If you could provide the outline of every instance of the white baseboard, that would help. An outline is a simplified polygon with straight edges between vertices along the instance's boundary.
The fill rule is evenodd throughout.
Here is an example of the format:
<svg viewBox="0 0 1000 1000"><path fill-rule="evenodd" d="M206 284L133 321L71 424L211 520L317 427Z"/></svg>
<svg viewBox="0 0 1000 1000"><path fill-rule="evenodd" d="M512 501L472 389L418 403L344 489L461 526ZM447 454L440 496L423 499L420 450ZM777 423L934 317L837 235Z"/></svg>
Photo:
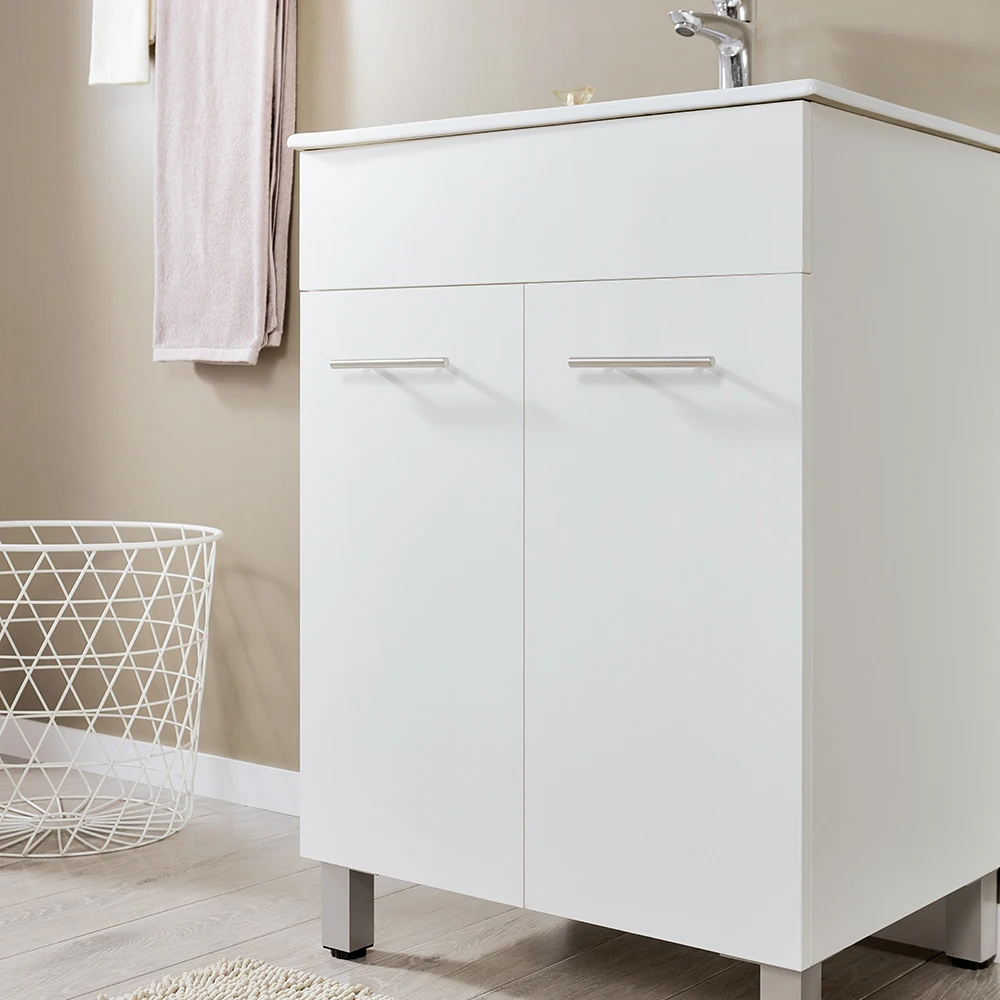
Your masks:
<svg viewBox="0 0 1000 1000"><path fill-rule="evenodd" d="M939 900L932 904L879 932L876 936L887 940L940 951L945 949L945 900ZM1000 957L1000 931L998 931L998 957ZM998 912L998 925L1000 925L1000 912Z"/></svg>
<svg viewBox="0 0 1000 1000"><path fill-rule="evenodd" d="M299 778L298 772L203 753L199 753L195 774L195 794L238 804L296 816L300 815Z"/></svg>
<svg viewBox="0 0 1000 1000"><path fill-rule="evenodd" d="M196 760L194 794L246 806L299 816L299 773L203 753L199 753ZM41 722L19 719L20 732L0 718L0 754L28 758L34 747L38 761L53 763L65 759L67 748L79 758L82 770L99 773L106 769L104 763L113 754L131 750L127 756L140 761L147 756L151 745L135 740L124 741L119 738L61 727L56 731ZM149 774L143 775L140 764L128 764L117 768L121 777L150 779Z"/></svg>
<svg viewBox="0 0 1000 1000"><path fill-rule="evenodd" d="M883 939L935 950L943 950L945 941L945 900L938 901L887 927L875 936Z"/></svg>

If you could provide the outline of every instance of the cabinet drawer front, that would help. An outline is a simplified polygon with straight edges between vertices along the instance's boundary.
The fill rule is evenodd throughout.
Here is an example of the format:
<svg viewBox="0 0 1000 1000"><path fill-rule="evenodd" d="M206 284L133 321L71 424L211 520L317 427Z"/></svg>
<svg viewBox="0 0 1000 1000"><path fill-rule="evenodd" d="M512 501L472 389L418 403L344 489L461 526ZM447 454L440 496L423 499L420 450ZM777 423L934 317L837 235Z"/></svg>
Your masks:
<svg viewBox="0 0 1000 1000"><path fill-rule="evenodd" d="M804 103L786 103L461 136L302 153L301 288L320 289L795 272L807 270L804 247Z"/></svg>
<svg viewBox="0 0 1000 1000"><path fill-rule="evenodd" d="M802 869L801 339L804 277L784 276L556 285L526 290L525 621L525 906L792 968L801 946ZM693 359L689 368L569 368L569 357Z"/></svg>
<svg viewBox="0 0 1000 1000"><path fill-rule="evenodd" d="M303 854L315 859L514 904L522 903L522 328L523 290L519 287L316 293L302 297L301 539ZM419 360L427 367L366 367L331 369L330 362Z"/></svg>

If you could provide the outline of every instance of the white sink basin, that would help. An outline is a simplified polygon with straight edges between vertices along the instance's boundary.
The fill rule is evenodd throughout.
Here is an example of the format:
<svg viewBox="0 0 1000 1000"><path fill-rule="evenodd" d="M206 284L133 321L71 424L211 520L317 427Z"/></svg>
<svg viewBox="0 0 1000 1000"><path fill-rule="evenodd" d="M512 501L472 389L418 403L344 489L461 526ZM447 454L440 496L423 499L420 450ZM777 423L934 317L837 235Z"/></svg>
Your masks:
<svg viewBox="0 0 1000 1000"><path fill-rule="evenodd" d="M290 147L299 150L329 148L410 140L424 138L535 127L758 104L806 100L837 107L989 149L1000 150L1000 135L877 99L813 79L805 79L743 88L664 95L567 107L563 106L423 122L404 123L347 130L297 134L288 139Z"/></svg>

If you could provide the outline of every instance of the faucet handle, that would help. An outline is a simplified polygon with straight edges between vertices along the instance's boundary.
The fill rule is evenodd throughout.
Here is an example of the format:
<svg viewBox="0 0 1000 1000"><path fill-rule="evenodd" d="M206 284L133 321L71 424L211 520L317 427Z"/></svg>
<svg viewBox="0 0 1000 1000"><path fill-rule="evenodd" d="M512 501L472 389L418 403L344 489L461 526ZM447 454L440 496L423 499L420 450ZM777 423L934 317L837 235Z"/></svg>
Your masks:
<svg viewBox="0 0 1000 1000"><path fill-rule="evenodd" d="M721 16L725 16L748 23L752 22L756 15L756 0L714 0L715 12Z"/></svg>

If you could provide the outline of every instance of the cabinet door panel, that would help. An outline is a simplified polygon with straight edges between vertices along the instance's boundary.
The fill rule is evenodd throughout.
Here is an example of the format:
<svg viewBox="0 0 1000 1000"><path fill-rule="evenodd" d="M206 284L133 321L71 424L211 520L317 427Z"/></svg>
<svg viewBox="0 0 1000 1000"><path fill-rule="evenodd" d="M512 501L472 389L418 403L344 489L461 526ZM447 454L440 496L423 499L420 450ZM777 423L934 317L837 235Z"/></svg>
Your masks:
<svg viewBox="0 0 1000 1000"><path fill-rule="evenodd" d="M521 286L316 293L303 295L302 406L302 843L305 856L513 904L522 902L522 641L522 327L523 293ZM447 356L452 365L445 369L378 368L331 371L330 359L403 359Z"/></svg>
<svg viewBox="0 0 1000 1000"><path fill-rule="evenodd" d="M525 906L792 968L801 952L803 771L801 343L804 277L802 275L529 286L526 291L525 621ZM716 356L714 369L570 369L570 357Z"/></svg>

